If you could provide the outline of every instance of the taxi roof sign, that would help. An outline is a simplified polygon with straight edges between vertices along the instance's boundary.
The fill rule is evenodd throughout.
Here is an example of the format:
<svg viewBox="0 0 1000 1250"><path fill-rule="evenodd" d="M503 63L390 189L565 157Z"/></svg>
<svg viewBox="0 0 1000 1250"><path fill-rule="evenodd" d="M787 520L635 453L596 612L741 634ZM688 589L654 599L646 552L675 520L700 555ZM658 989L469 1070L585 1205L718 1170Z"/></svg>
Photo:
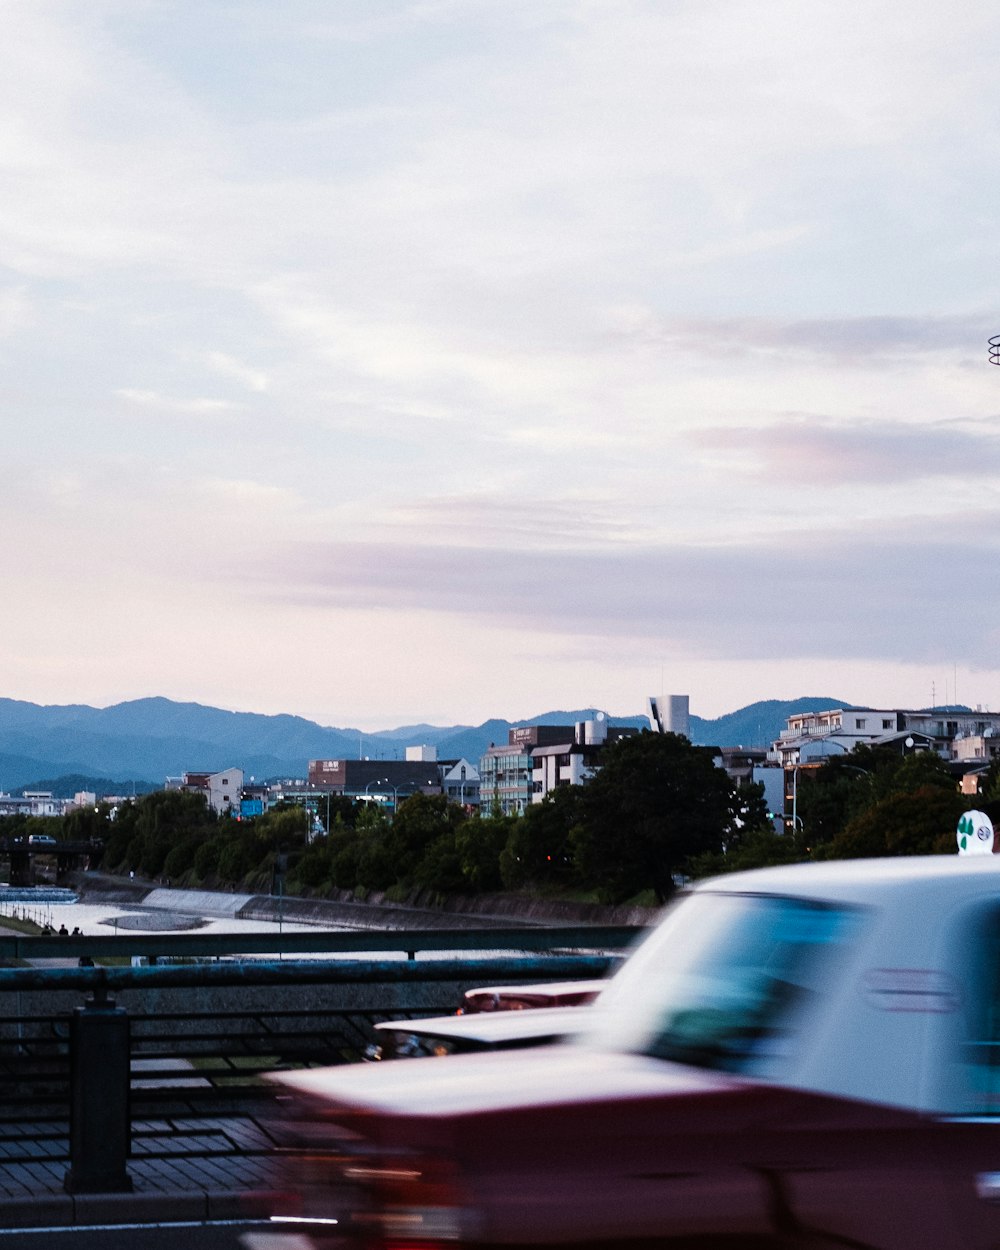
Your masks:
<svg viewBox="0 0 1000 1250"><path fill-rule="evenodd" d="M962 855L981 855L993 853L994 839L994 829L989 816L977 809L964 812L959 821L957 829L958 853Z"/></svg>

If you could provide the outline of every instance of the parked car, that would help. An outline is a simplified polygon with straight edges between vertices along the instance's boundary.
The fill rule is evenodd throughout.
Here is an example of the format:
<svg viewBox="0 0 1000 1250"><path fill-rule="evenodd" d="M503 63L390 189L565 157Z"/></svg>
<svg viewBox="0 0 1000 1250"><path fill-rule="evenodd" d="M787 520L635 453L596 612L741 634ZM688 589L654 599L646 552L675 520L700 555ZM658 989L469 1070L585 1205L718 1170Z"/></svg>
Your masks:
<svg viewBox="0 0 1000 1250"><path fill-rule="evenodd" d="M579 1007L501 1011L494 1013L477 1013L385 1022L375 1025L378 1042L365 1053L369 1061L433 1056L439 1057L476 1051L507 1050L550 1044L581 1032L590 1027L589 1008Z"/></svg>
<svg viewBox="0 0 1000 1250"><path fill-rule="evenodd" d="M45 834L31 834L28 839L29 846L35 848L54 848L58 845L58 841L54 836Z"/></svg>
<svg viewBox="0 0 1000 1250"><path fill-rule="evenodd" d="M375 1064L283 1074L279 1079L298 1095L327 1147L327 1156L299 1166L298 1191L303 1206L338 1219L346 1243L375 1247L621 1246L951 1248L1000 1246L1000 861L959 856L828 863L764 869L701 883L683 895L607 986L590 1029L576 1041L510 1053L455 1055L445 1063Z"/></svg>

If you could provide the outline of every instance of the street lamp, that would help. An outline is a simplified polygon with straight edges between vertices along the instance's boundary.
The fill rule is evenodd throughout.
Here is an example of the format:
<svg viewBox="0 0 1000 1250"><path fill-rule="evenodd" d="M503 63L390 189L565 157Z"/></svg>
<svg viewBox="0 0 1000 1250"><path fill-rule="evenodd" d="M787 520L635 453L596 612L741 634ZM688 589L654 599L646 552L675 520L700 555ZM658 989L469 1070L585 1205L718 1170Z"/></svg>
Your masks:
<svg viewBox="0 0 1000 1250"><path fill-rule="evenodd" d="M797 821L799 829L803 824L797 814L797 791L798 775L801 765L797 763L793 766L792 807L791 820L794 827ZM871 778L873 777L871 771L852 764L840 763L837 767L846 770L855 771ZM840 747L847 755L851 750L842 743L829 740L824 740L824 746L834 745ZM822 758L831 758L825 751ZM841 759L844 757L832 757Z"/></svg>
<svg viewBox="0 0 1000 1250"><path fill-rule="evenodd" d="M389 785L388 779L383 778L381 779L373 779L366 784L364 796L367 802L369 796L369 792L372 786L376 786Z"/></svg>

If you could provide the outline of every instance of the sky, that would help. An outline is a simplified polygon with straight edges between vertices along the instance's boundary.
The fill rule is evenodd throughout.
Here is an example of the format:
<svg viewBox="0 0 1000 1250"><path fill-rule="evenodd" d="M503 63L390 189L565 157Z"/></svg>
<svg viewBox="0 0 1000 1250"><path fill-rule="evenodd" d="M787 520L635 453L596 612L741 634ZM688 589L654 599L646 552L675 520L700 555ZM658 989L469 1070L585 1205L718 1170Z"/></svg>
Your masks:
<svg viewBox="0 0 1000 1250"><path fill-rule="evenodd" d="M0 619L0 696L47 704L106 705L151 695L373 730L422 721L448 725L585 707L639 715L649 694L688 693L692 713L712 718L761 699L816 695L887 708L954 702L1000 709L997 561L1000 530L1000 371L988 364L987 337L999 332L1000 9L993 0L843 0L281 0L0 0L0 404L4 469L0 506L5 591Z"/></svg>

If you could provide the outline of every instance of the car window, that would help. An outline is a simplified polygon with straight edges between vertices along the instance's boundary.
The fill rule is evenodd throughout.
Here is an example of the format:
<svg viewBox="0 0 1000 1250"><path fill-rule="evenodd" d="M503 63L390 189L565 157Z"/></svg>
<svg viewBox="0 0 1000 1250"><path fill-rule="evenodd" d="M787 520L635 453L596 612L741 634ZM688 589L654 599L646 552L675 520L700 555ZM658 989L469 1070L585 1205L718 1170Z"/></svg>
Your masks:
<svg viewBox="0 0 1000 1250"><path fill-rule="evenodd" d="M963 1055L966 1071L966 1086L970 1094L971 1105L968 1109L979 1114L1000 1115L1000 911L992 908L978 917L968 941L963 942L963 957L971 971L971 992L965 995L966 1034L963 1045Z"/></svg>
<svg viewBox="0 0 1000 1250"><path fill-rule="evenodd" d="M797 1023L810 999L822 990L832 962L855 933L861 918L857 912L792 898L732 893L698 892L685 899L658 932L633 955L602 999L609 1020L595 1040L602 1044L702 1067L766 1074L794 1045Z"/></svg>

